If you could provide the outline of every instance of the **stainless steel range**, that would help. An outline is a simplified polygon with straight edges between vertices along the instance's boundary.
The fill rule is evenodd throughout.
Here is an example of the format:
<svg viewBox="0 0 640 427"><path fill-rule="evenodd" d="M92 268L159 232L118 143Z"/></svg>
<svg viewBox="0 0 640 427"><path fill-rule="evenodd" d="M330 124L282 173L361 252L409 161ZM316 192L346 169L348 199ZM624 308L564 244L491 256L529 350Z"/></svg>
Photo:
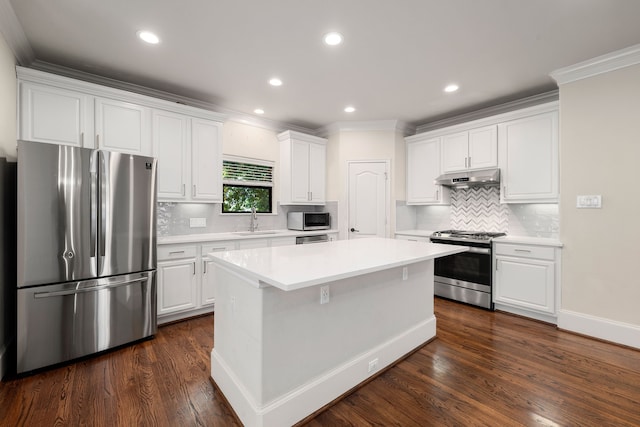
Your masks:
<svg viewBox="0 0 640 427"><path fill-rule="evenodd" d="M430 238L431 242L437 243L469 246L469 251L436 259L434 267L434 293L438 296L474 305L493 310L492 287L492 238L506 235L503 233L455 230L435 231Z"/></svg>

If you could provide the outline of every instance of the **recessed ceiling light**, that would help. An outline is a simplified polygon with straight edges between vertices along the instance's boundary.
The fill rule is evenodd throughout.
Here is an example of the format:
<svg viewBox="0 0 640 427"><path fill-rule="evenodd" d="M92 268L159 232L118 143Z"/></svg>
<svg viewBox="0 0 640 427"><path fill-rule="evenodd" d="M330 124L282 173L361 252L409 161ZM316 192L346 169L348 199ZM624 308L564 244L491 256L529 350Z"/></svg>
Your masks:
<svg viewBox="0 0 640 427"><path fill-rule="evenodd" d="M450 84L444 88L444 91L449 93L457 91L459 88L459 86L455 84Z"/></svg>
<svg viewBox="0 0 640 427"><path fill-rule="evenodd" d="M147 31L138 31L137 34L140 39L150 44L158 44L160 40L158 36L151 32Z"/></svg>
<svg viewBox="0 0 640 427"><path fill-rule="evenodd" d="M355 111L356 109L352 106L348 106L344 108L344 111L348 113L356 112Z"/></svg>
<svg viewBox="0 0 640 427"><path fill-rule="evenodd" d="M280 86L284 83L278 78L272 78L269 80L269 84L271 84L273 86Z"/></svg>
<svg viewBox="0 0 640 427"><path fill-rule="evenodd" d="M254 111L254 113L261 115L265 113L265 111L264 110L260 108L256 108Z"/></svg>
<svg viewBox="0 0 640 427"><path fill-rule="evenodd" d="M343 35L337 32L331 32L324 35L324 42L328 45L333 46L341 44L343 40Z"/></svg>

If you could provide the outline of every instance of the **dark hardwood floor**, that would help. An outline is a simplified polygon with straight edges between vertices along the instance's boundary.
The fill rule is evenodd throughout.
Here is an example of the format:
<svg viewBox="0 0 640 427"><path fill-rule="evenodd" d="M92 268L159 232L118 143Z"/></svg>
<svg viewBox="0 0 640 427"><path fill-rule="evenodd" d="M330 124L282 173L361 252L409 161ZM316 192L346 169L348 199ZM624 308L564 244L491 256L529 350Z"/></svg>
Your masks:
<svg viewBox="0 0 640 427"><path fill-rule="evenodd" d="M512 426L640 426L640 351L614 345L559 331L553 326L501 313L494 313L436 298L437 338L309 421L305 426ZM0 426L239 426L220 393L209 381L210 350L213 342L213 316L206 316L160 328L155 339L33 375L0 383Z"/></svg>

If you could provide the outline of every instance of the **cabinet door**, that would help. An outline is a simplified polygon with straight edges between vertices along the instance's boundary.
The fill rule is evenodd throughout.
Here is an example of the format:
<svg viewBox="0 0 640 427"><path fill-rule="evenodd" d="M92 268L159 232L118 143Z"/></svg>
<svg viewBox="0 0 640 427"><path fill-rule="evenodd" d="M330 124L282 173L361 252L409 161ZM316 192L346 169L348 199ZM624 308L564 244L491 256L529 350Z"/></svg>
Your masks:
<svg viewBox="0 0 640 427"><path fill-rule="evenodd" d="M548 261L506 257L496 257L496 271L494 297L495 302L501 303L549 314L555 315L554 276L554 262Z"/></svg>
<svg viewBox="0 0 640 427"><path fill-rule="evenodd" d="M431 140L407 143L407 204L437 204L443 202L443 190L441 186L434 184L434 180L440 175L440 138L430 139Z"/></svg>
<svg viewBox="0 0 640 427"><path fill-rule="evenodd" d="M291 153L291 184L291 202L298 202L307 203L310 201L309 192L309 156L310 144L306 142L300 141L292 140L290 145Z"/></svg>
<svg viewBox="0 0 640 427"><path fill-rule="evenodd" d="M325 203L326 175L326 146L318 144L310 143L309 146L309 158L308 162L309 166L309 189L310 201L314 203Z"/></svg>
<svg viewBox="0 0 640 427"><path fill-rule="evenodd" d="M55 144L68 145L82 147L84 139L90 140L93 136L89 134L88 123L90 112L86 110L90 108L88 96L77 92L29 83L20 83L20 113L19 138L24 140Z"/></svg>
<svg viewBox="0 0 640 427"><path fill-rule="evenodd" d="M494 125L476 129L469 131L469 149L467 166L471 169L476 169L498 167L498 161L497 126Z"/></svg>
<svg viewBox="0 0 640 427"><path fill-rule="evenodd" d="M502 188L501 197L503 202L556 202L558 197L558 117L557 112L552 112L499 124L498 133L500 152L500 165L502 172Z"/></svg>
<svg viewBox="0 0 640 427"><path fill-rule="evenodd" d="M202 269L201 295L200 306L209 306L215 304L215 286L217 279L213 261L211 259L207 254L214 252L221 252L235 249L235 242L220 242L213 244L206 244L202 245L202 258L203 256Z"/></svg>
<svg viewBox="0 0 640 427"><path fill-rule="evenodd" d="M442 173L446 172L463 171L467 169L468 148L469 134L467 131L449 135L442 136Z"/></svg>
<svg viewBox="0 0 640 427"><path fill-rule="evenodd" d="M218 122L201 119L192 119L191 133L192 147L192 179L191 198L195 200L218 202L222 202L222 124Z"/></svg>
<svg viewBox="0 0 640 427"><path fill-rule="evenodd" d="M145 155L152 155L149 117L151 112L148 108L135 104L103 98L97 98L95 102L96 114L95 128L96 136L96 148L114 151Z"/></svg>
<svg viewBox="0 0 640 427"><path fill-rule="evenodd" d="M153 135L154 155L158 160L158 200L184 200L186 196L188 162L188 150L187 131L188 119L184 116L162 111L153 111Z"/></svg>
<svg viewBox="0 0 640 427"><path fill-rule="evenodd" d="M158 263L158 315L166 314L195 308L197 304L196 291L196 259L185 259Z"/></svg>

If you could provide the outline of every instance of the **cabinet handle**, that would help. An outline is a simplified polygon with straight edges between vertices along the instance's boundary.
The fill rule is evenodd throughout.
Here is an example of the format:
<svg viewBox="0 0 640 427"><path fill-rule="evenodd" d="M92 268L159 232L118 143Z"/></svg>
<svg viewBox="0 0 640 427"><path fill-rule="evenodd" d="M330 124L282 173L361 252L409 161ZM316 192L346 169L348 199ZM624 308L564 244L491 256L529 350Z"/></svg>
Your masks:
<svg viewBox="0 0 640 427"><path fill-rule="evenodd" d="M436 190L436 195L435 199L438 200L439 200L439 190Z"/></svg>
<svg viewBox="0 0 640 427"><path fill-rule="evenodd" d="M182 196L185 196L186 194L186 184L183 183L182 188Z"/></svg>
<svg viewBox="0 0 640 427"><path fill-rule="evenodd" d="M196 273L196 263L194 260L193 265L193 274L195 277Z"/></svg>
<svg viewBox="0 0 640 427"><path fill-rule="evenodd" d="M471 157L468 157L468 167L471 168Z"/></svg>
<svg viewBox="0 0 640 427"><path fill-rule="evenodd" d="M181 251L173 251L169 252L169 255L178 254L182 254L186 251L183 250L179 250Z"/></svg>
<svg viewBox="0 0 640 427"><path fill-rule="evenodd" d="M531 250L521 249L514 249L515 252L530 253L531 253Z"/></svg>
<svg viewBox="0 0 640 427"><path fill-rule="evenodd" d="M506 198L507 194L507 186L503 186L503 198Z"/></svg>
<svg viewBox="0 0 640 427"><path fill-rule="evenodd" d="M96 138L96 149L99 149L100 147L99 133L98 135L97 133Z"/></svg>
<svg viewBox="0 0 640 427"><path fill-rule="evenodd" d="M467 165L467 157L465 157L465 168L469 167Z"/></svg>
<svg viewBox="0 0 640 427"><path fill-rule="evenodd" d="M203 262L203 274L206 274L207 272L207 262L205 259Z"/></svg>
<svg viewBox="0 0 640 427"><path fill-rule="evenodd" d="M81 146L84 146L84 132L81 132L80 137L81 135L80 141L81 139L80 143L81 141Z"/></svg>
<svg viewBox="0 0 640 427"><path fill-rule="evenodd" d="M192 197L195 197L196 195L196 186L197 185L193 184L192 193Z"/></svg>

